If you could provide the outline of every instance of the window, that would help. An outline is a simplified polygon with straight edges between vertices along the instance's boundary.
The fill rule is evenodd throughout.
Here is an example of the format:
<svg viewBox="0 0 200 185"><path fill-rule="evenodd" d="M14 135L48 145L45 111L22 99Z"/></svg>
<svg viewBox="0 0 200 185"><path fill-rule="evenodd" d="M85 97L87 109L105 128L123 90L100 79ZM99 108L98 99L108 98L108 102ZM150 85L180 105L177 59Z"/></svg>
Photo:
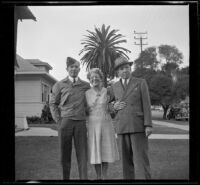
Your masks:
<svg viewBox="0 0 200 185"><path fill-rule="evenodd" d="M45 85L47 84L42 84L42 102L49 102L49 93L50 89L49 86Z"/></svg>

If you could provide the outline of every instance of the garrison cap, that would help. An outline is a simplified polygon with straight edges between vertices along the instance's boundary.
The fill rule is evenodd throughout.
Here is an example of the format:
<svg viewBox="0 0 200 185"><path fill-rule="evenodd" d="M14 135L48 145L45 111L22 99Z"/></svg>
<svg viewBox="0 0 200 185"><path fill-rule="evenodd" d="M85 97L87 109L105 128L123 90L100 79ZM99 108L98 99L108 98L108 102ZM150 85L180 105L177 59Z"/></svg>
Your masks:
<svg viewBox="0 0 200 185"><path fill-rule="evenodd" d="M72 65L77 62L79 63L77 60L71 57L67 57L66 62L67 67L70 67L68 66Z"/></svg>

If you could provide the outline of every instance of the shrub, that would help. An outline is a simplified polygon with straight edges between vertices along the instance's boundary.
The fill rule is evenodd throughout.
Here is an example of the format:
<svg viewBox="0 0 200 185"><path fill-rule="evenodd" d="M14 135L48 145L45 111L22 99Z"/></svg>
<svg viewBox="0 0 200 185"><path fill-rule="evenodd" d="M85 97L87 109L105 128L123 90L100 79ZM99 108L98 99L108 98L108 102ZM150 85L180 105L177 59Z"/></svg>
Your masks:
<svg viewBox="0 0 200 185"><path fill-rule="evenodd" d="M51 116L50 108L48 103L46 103L43 108L42 110L41 119L44 123L52 123L53 121L52 114Z"/></svg>
<svg viewBox="0 0 200 185"><path fill-rule="evenodd" d="M37 116L33 116L29 117L26 117L27 119L28 124L40 124L41 122L41 118Z"/></svg>

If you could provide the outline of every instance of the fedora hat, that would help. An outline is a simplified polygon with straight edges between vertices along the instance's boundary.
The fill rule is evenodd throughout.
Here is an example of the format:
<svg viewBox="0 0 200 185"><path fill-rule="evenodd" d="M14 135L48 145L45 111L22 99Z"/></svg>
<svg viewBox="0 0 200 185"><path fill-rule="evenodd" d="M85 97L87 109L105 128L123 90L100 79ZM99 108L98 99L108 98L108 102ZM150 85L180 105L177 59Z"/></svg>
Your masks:
<svg viewBox="0 0 200 185"><path fill-rule="evenodd" d="M128 64L131 66L133 63L134 62L129 62L125 57L121 56L115 60L114 65L115 63L114 70L116 70L123 65Z"/></svg>

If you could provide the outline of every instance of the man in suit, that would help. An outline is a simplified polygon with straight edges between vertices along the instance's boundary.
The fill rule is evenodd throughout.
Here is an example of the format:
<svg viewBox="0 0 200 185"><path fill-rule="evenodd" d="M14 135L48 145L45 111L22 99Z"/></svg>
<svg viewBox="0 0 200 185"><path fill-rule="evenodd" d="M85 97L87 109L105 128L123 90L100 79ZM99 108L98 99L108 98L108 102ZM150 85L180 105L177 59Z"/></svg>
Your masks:
<svg viewBox="0 0 200 185"><path fill-rule="evenodd" d="M50 101L50 107L53 119L58 123L59 127L59 132L58 130L59 138L60 149L61 159L61 163L63 175L63 179L70 179L71 160L72 144L72 139L74 139L76 153L78 165L79 175L80 179L87 179L87 141L86 120L85 107L86 103L85 96L85 92L90 88L90 84L80 79L78 76L80 69L80 63L76 60L68 56L66 61L68 76L64 79L58 82L53 86Z"/></svg>
<svg viewBox="0 0 200 185"><path fill-rule="evenodd" d="M150 171L150 167L148 155L148 136L152 133L152 129L151 108L150 99L147 85L145 80L143 79L133 77L131 73L131 68L132 62L129 62L125 57L120 57L115 60L115 69L120 80L115 83L110 87L110 91L112 95L116 99L113 107L116 112L115 120L116 122L116 131L120 140L122 152L123 175L124 179L151 179Z"/></svg>

